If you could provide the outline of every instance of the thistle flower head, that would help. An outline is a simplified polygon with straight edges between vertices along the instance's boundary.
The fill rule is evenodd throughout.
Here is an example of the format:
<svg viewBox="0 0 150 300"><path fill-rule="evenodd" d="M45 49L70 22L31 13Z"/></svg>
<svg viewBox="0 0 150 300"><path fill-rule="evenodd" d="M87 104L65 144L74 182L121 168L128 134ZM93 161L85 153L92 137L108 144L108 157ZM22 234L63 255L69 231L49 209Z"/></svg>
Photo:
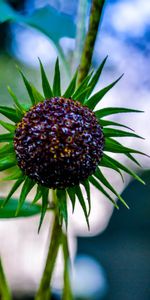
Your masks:
<svg viewBox="0 0 150 300"><path fill-rule="evenodd" d="M56 62L52 89L47 77L43 66L40 60L40 65L43 91L43 95L28 81L21 71L20 72L31 101L30 105L22 104L9 87L8 90L14 101L14 108L0 106L0 113L12 121L14 124L0 121L0 123L9 133L0 135L0 141L6 144L0 148L0 172L9 168L10 174L3 180L16 180L4 202L4 205L8 202L15 191L22 185L16 216L18 214L28 195L32 188L36 185L36 192L33 204L42 199L40 227L49 204L49 189L56 189L57 207L61 221L64 219L67 224L67 195L70 199L74 210L76 199L78 199L83 209L88 226L88 218L91 206L90 189L90 185L93 185L102 193L118 208L118 206L109 192L113 193L123 204L127 206L126 202L121 197L103 174L101 167L111 168L122 176L121 171L124 171L143 183L140 177L120 162L109 156L109 152L125 154L130 160L139 165L138 161L134 158L133 154L138 153L143 154L142 152L126 147L119 142L115 140L115 137L133 137L142 138L137 135L129 128L124 125L105 119L107 116L118 113L141 112L133 109L118 107L109 107L97 110L95 109L97 105L108 91L116 84L121 77L112 83L91 96L95 86L97 83L106 61L106 57L95 73L91 71L77 88L76 81L78 73L77 71L64 94L61 91L61 79L58 59ZM89 209L87 209L85 200L82 193L81 184L86 191Z"/></svg>
<svg viewBox="0 0 150 300"><path fill-rule="evenodd" d="M14 146L19 167L29 177L39 183L49 188L57 189L65 189L65 188L77 185L82 181L86 179L95 171L98 164L103 153L104 141L102 130L93 112L87 107L82 105L77 101L75 101L61 97L55 97L39 103L33 107L25 114L20 123L18 123L14 139Z"/></svg>

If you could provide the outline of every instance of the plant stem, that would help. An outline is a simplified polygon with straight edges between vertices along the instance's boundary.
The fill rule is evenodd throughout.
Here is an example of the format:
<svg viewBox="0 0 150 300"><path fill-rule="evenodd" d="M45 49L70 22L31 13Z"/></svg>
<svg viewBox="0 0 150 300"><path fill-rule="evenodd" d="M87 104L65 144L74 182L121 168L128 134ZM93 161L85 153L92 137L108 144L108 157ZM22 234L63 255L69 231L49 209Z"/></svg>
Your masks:
<svg viewBox="0 0 150 300"><path fill-rule="evenodd" d="M12 299L11 295L7 282L4 272L1 259L0 257L0 299L3 300L10 300Z"/></svg>
<svg viewBox="0 0 150 300"><path fill-rule="evenodd" d="M74 54L74 67L76 68L79 64L80 59L82 52L85 39L86 33L86 17L88 2L88 0L79 0L78 8L77 19L76 37L76 42Z"/></svg>
<svg viewBox="0 0 150 300"><path fill-rule="evenodd" d="M39 288L36 295L35 300L49 300L51 297L51 290L50 285L54 268L56 260L59 247L62 240L62 231L61 227L59 223L58 217L59 216L55 215L54 223L52 232L50 244L46 261L44 270L40 284Z"/></svg>
<svg viewBox="0 0 150 300"><path fill-rule="evenodd" d="M62 300L73 300L73 297L71 287L69 270L70 266L70 262L69 251L68 244L67 235L63 234L63 247L64 263L64 287L63 291Z"/></svg>
<svg viewBox="0 0 150 300"><path fill-rule="evenodd" d="M90 68L95 43L98 31L99 24L101 19L103 7L105 2L105 0L93 0L92 3L90 15L89 28L86 37L82 54L80 63L78 79L78 84L80 84L85 77L87 75Z"/></svg>

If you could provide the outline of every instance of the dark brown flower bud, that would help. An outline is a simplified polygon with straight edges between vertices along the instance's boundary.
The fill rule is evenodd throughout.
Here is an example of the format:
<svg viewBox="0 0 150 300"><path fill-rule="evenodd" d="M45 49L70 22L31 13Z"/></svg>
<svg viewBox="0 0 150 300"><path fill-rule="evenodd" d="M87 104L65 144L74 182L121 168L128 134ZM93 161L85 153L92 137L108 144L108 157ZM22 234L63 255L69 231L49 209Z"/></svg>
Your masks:
<svg viewBox="0 0 150 300"><path fill-rule="evenodd" d="M62 97L56 97L44 101L36 105L29 110L18 124L14 139L14 145L19 167L20 167L25 174L39 183L47 187L55 189L57 188L62 189L73 186L78 184L92 174L95 170L103 154L104 142L103 132L93 112L87 107L82 105L77 101L70 99L66 99Z"/></svg>

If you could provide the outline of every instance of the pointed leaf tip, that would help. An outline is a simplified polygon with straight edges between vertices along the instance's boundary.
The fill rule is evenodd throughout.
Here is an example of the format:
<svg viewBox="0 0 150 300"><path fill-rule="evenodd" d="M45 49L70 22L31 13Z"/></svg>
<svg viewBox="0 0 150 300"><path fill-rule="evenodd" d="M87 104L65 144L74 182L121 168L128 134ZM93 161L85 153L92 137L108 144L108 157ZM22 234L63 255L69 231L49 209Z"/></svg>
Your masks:
<svg viewBox="0 0 150 300"><path fill-rule="evenodd" d="M28 80L25 76L22 71L18 66L17 68L23 80L24 84L26 88L31 101L32 105L35 105L36 104L35 99L33 95L32 89L31 85Z"/></svg>
<svg viewBox="0 0 150 300"><path fill-rule="evenodd" d="M117 208L118 210L118 206L117 204L114 200L109 194L109 193L106 192L106 191L97 179L94 178L94 176L90 176L89 179L90 181L93 185L94 186L103 194L112 202L116 209Z"/></svg>
<svg viewBox="0 0 150 300"><path fill-rule="evenodd" d="M95 111L95 113L96 117L100 119L101 118L114 114L123 113L142 113L144 112L140 110L136 110L131 108L130 110L130 108L118 107L106 107L108 108L99 109L101 110Z"/></svg>
<svg viewBox="0 0 150 300"><path fill-rule="evenodd" d="M119 168L112 162L108 160L107 155L103 154L103 156L99 164L100 168L101 166L104 167L111 169L115 171L120 175L123 182L124 182L124 179L122 174Z"/></svg>
<svg viewBox="0 0 150 300"><path fill-rule="evenodd" d="M16 110L19 110L19 112L21 115L22 117L24 115L26 111L24 109L20 102L19 102L17 97L10 87L11 86L7 86L7 89L15 104L16 108Z"/></svg>
<svg viewBox="0 0 150 300"><path fill-rule="evenodd" d="M42 82L42 86L44 94L44 95L46 99L49 98L53 97L53 93L48 79L43 65L40 59L41 58L38 58L40 65L41 74Z"/></svg>
<svg viewBox="0 0 150 300"><path fill-rule="evenodd" d="M35 182L28 177L26 177L26 178L21 191L19 200L18 205L16 212L16 216L17 216L25 201L27 196L35 184Z"/></svg>
<svg viewBox="0 0 150 300"><path fill-rule="evenodd" d="M105 154L105 158L110 162L112 163L118 168L122 170L134 178L140 182L145 185L145 182L135 173L133 173L135 172L131 170L117 160L116 160L113 158Z"/></svg>
<svg viewBox="0 0 150 300"><path fill-rule="evenodd" d="M88 217L89 217L91 210L91 199L90 188L90 184L88 179L84 181L83 180L82 184L84 187L86 192L88 204L89 208L88 206L89 209L88 210Z"/></svg>
<svg viewBox="0 0 150 300"><path fill-rule="evenodd" d="M99 168L97 168L96 172L94 174L95 177L107 188L115 195L116 195L116 197L127 207L125 208L129 208L129 207L122 197L121 196L114 188L106 178L103 174Z"/></svg>
<svg viewBox="0 0 150 300"><path fill-rule="evenodd" d="M108 57L108 55L107 55L102 62L99 67L96 71L92 78L91 79L88 85L90 88L90 89L87 94L87 97L88 99L94 89L96 85L97 84L101 74L103 70L105 64Z"/></svg>
<svg viewBox="0 0 150 300"><path fill-rule="evenodd" d="M53 93L54 97L57 96L61 96L61 87L60 74L59 59L57 58L55 65L54 79L53 82Z"/></svg>
<svg viewBox="0 0 150 300"><path fill-rule="evenodd" d="M75 189L75 191L79 201L84 213L88 228L88 230L90 230L90 226L88 216L87 210L84 199L81 188L79 187L81 186L76 186Z"/></svg>
<svg viewBox="0 0 150 300"><path fill-rule="evenodd" d="M112 128L104 128L103 131L105 137L133 137L137 138L144 139L144 138L132 132L126 131L121 130Z"/></svg>
<svg viewBox="0 0 150 300"><path fill-rule="evenodd" d="M8 195L2 204L1 207L4 207L8 202L11 197L23 182L25 178L23 177L21 178L19 178L15 183L11 189Z"/></svg>
<svg viewBox="0 0 150 300"><path fill-rule="evenodd" d="M69 188L68 187L67 192L68 194L71 202L72 204L72 214L74 212L75 206L76 196L75 192L75 188L73 187Z"/></svg>
<svg viewBox="0 0 150 300"><path fill-rule="evenodd" d="M42 206L40 220L38 229L38 233L39 233L44 219L47 209L48 203L48 199L49 189L44 187L41 188L42 192Z"/></svg>
<svg viewBox="0 0 150 300"><path fill-rule="evenodd" d="M109 90L113 88L116 84L123 76L123 73L119 78L109 85L105 87L96 93L84 103L91 109L92 109L93 111L96 106L101 100Z"/></svg>

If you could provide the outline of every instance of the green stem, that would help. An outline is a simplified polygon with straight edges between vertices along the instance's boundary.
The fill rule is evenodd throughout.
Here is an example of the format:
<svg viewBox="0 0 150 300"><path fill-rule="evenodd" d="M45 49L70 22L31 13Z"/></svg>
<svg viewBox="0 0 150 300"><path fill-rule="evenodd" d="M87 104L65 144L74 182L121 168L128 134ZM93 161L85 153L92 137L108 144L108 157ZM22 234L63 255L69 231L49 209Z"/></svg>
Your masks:
<svg viewBox="0 0 150 300"><path fill-rule="evenodd" d="M70 266L70 262L69 251L68 244L67 235L63 234L63 247L64 263L64 287L63 291L62 300L73 300L72 289L71 291L70 274L69 270Z"/></svg>
<svg viewBox="0 0 150 300"><path fill-rule="evenodd" d="M86 33L86 17L88 2L88 0L79 0L78 8L77 19L76 37L76 42L74 54L74 66L76 67L79 63L82 52L85 39Z"/></svg>
<svg viewBox="0 0 150 300"><path fill-rule="evenodd" d="M61 243L62 239L62 231L61 227L59 223L58 217L56 214L54 221L53 229L52 232L51 237L51 241L50 243L47 257L44 270L40 284L39 288L36 295L35 300L47 300L51 299L51 290L50 285L55 264L59 247Z"/></svg>
<svg viewBox="0 0 150 300"><path fill-rule="evenodd" d="M90 15L89 28L86 37L82 54L80 63L78 79L78 83L79 85L88 73L91 64L94 47L98 31L99 24L101 19L103 7L105 2L105 0L93 0L92 3Z"/></svg>
<svg viewBox="0 0 150 300"><path fill-rule="evenodd" d="M11 295L7 282L4 272L1 259L0 257L0 299L3 300L10 300L12 299Z"/></svg>

